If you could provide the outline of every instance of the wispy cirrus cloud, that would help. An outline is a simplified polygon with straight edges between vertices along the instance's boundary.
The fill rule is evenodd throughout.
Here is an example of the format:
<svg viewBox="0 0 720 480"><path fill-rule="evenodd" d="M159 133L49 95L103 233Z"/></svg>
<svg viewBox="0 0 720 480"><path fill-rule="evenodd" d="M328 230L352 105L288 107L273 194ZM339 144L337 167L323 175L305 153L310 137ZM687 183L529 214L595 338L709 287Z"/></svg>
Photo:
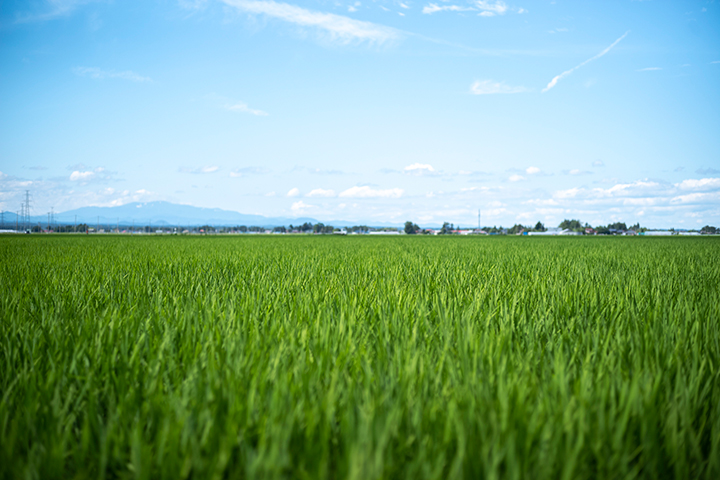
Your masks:
<svg viewBox="0 0 720 480"><path fill-rule="evenodd" d="M563 173L567 175L577 176L584 175L592 175L593 172L585 170L575 169L572 169L568 170L563 170Z"/></svg>
<svg viewBox="0 0 720 480"><path fill-rule="evenodd" d="M520 86L510 86L500 82L496 82L492 80L480 80L473 83L470 89L470 93L474 95L503 94L508 94L523 93L528 91L527 88Z"/></svg>
<svg viewBox="0 0 720 480"><path fill-rule="evenodd" d="M316 175L342 175L346 173L346 172L340 170L332 169L326 169L314 168L302 166L296 166L291 169L291 172L301 172Z"/></svg>
<svg viewBox="0 0 720 480"><path fill-rule="evenodd" d="M243 167L234 169L229 173L230 177L238 178L243 177L250 175L260 175L270 173L269 169L262 167Z"/></svg>
<svg viewBox="0 0 720 480"><path fill-rule="evenodd" d="M635 71L639 72L652 71L659 71L663 69L660 67L647 67L645 68L638 69Z"/></svg>
<svg viewBox="0 0 720 480"><path fill-rule="evenodd" d="M142 76L134 72L128 70L124 71L105 70L94 67L77 67L72 70L76 75L100 80L105 79L121 79L136 82L152 82L152 79L148 77Z"/></svg>
<svg viewBox="0 0 720 480"><path fill-rule="evenodd" d="M72 14L77 8L90 3L98 2L100 0L46 0L38 10L34 12L29 12L17 13L15 23L26 23L47 21L66 16Z"/></svg>
<svg viewBox="0 0 720 480"><path fill-rule="evenodd" d="M206 166L195 168L188 168L182 167L177 170L181 173L200 174L210 174L219 171L219 166L209 165L211 166Z"/></svg>
<svg viewBox="0 0 720 480"><path fill-rule="evenodd" d="M422 14L431 14L444 11L463 12L471 11L478 12L478 16L489 17L499 15L503 15L508 12L513 11L519 13L526 13L526 10L522 8L512 8L503 1L499 0L476 0L469 2L470 6L450 5L440 5L436 3L430 3L422 9Z"/></svg>
<svg viewBox="0 0 720 480"><path fill-rule="evenodd" d="M267 112L257 109L250 108L248 105L242 102L237 102L239 103L225 105L224 109L231 111L251 114L257 116L266 116L270 115Z"/></svg>
<svg viewBox="0 0 720 480"><path fill-rule="evenodd" d="M399 39L403 33L393 28L364 21L357 20L341 15L313 11L293 5L266 0L221 0L226 4L248 14L263 15L300 26L315 29L320 32L323 36L331 41L342 44L348 44L358 42L366 42L372 44L381 44Z"/></svg>
<svg viewBox="0 0 720 480"><path fill-rule="evenodd" d="M444 5L440 6L436 4L432 3L423 8L422 11L423 14L432 14L437 12L446 11L474 11L475 9L471 7L466 7L455 5Z"/></svg>
<svg viewBox="0 0 720 480"><path fill-rule="evenodd" d="M595 60L600 58L606 54L630 33L628 31L620 37L614 42L609 46L598 54L588 59L576 66L570 69L563 72L559 75L555 76L542 91L543 93L548 91L557 85L558 81L574 72L574 71Z"/></svg>

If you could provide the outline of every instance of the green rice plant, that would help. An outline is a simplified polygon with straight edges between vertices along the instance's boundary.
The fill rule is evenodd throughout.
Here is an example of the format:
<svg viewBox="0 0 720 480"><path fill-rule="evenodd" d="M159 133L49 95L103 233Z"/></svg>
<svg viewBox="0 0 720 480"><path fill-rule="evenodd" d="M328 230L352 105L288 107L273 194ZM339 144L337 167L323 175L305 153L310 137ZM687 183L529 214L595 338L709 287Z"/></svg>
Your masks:
<svg viewBox="0 0 720 480"><path fill-rule="evenodd" d="M352 478L720 478L720 242L714 238L502 238L250 236L230 237L0 236L0 473L3 478Z"/></svg>

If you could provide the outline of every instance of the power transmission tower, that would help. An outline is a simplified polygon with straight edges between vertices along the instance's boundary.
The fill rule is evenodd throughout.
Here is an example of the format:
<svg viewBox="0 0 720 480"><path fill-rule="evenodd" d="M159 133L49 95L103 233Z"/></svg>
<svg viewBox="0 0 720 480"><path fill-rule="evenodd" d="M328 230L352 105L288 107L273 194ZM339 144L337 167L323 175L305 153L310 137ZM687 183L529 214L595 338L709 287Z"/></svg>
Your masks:
<svg viewBox="0 0 720 480"><path fill-rule="evenodd" d="M29 228L30 222L30 208L31 210L30 195L29 190L26 190L25 201L25 208L23 225L25 232Z"/></svg>

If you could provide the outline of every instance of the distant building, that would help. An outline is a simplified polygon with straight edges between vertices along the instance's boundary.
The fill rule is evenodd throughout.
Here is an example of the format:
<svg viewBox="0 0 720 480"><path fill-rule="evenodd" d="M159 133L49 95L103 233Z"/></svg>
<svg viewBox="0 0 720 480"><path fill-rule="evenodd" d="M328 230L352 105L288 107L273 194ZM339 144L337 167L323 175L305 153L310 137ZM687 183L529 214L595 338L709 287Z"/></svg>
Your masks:
<svg viewBox="0 0 720 480"><path fill-rule="evenodd" d="M642 233L639 235L646 236L670 236L674 234L674 232L670 231L647 231Z"/></svg>
<svg viewBox="0 0 720 480"><path fill-rule="evenodd" d="M549 236L570 235L582 235L582 232L575 232L568 229L551 228L544 232L529 232L528 235L535 236Z"/></svg>

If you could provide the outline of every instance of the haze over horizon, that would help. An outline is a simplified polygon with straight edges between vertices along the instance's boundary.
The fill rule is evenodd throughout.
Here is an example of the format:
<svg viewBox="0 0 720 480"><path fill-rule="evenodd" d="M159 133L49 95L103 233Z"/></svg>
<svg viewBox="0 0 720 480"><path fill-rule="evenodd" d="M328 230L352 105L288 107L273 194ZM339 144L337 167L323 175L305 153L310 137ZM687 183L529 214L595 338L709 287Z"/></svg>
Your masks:
<svg viewBox="0 0 720 480"><path fill-rule="evenodd" d="M45 0L36 2L5 1L0 16L0 210L18 211L26 189L33 193L33 216L90 206L111 206L158 200L269 217L336 219L361 224L414 222L474 225L480 207L484 225L534 224L538 220L552 226L569 217L596 225L619 221L651 227L695 228L720 222L720 3L706 0L673 2L620 0L612 2L527 1L368 1L170 0L144 1Z"/></svg>

